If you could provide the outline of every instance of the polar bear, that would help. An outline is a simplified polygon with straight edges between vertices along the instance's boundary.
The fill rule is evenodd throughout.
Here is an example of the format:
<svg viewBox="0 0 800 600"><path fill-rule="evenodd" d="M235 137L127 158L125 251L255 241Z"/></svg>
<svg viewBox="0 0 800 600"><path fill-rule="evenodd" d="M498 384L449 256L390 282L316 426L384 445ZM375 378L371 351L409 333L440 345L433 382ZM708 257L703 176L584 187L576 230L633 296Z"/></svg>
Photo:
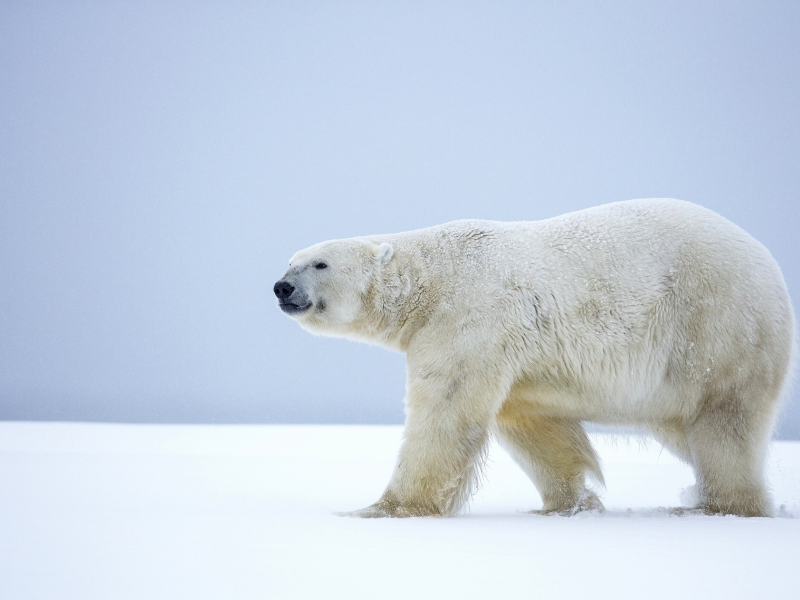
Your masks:
<svg viewBox="0 0 800 600"><path fill-rule="evenodd" d="M573 514L582 510L603 510L600 500L586 485L587 475L602 483L600 463L581 422L637 426L646 429L669 450L692 466L697 480L698 511L756 517L770 515L771 505L764 477L765 456L793 357L794 314L780 269L766 248L737 226L706 208L670 198L617 202L537 222L458 221L415 231L323 242L296 253L274 290L282 310L310 332L371 342L407 353L406 425L399 458L387 489L376 503L351 515L365 517L448 516L458 513L472 494L490 434L494 434L540 490L544 513Z"/></svg>

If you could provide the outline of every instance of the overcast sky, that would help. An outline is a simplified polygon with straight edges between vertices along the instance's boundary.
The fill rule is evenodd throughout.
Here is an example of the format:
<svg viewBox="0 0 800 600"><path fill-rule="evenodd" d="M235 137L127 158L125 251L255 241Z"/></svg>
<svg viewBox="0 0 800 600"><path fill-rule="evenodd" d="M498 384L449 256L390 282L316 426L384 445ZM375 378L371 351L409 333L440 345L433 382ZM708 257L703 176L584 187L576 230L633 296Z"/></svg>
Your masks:
<svg viewBox="0 0 800 600"><path fill-rule="evenodd" d="M772 251L784 271L796 307L800 305L800 263L797 234L800 212L800 2L518 2L402 2L185 2L67 3L3 2L0 6L0 418L190 422L403 422L404 356L353 342L312 337L278 311L270 289L295 250L325 239L408 230L461 218L535 220L598 204L628 198L670 196L703 204L744 227ZM800 437L800 395L796 394L782 423L782 436Z"/></svg>

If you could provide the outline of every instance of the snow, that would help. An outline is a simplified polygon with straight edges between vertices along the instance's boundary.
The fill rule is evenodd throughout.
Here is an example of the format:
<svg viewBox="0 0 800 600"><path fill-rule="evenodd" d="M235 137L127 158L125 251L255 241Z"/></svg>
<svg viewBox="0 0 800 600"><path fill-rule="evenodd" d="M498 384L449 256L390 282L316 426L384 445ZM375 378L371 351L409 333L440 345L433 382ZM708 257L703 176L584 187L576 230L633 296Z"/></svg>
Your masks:
<svg viewBox="0 0 800 600"><path fill-rule="evenodd" d="M800 442L775 442L768 469L781 516L771 519L671 515L661 507L678 506L680 491L693 483L691 471L655 444L604 435L592 436L603 459L607 489L601 493L608 511L567 518L526 514L541 504L533 486L502 450L493 447L482 487L465 515L451 519L403 519L365 520L337 517L334 512L361 508L378 498L390 475L402 433L400 426L195 426L1 422L0 427L0 599L112 599L387 598L797 598L800 591Z"/></svg>

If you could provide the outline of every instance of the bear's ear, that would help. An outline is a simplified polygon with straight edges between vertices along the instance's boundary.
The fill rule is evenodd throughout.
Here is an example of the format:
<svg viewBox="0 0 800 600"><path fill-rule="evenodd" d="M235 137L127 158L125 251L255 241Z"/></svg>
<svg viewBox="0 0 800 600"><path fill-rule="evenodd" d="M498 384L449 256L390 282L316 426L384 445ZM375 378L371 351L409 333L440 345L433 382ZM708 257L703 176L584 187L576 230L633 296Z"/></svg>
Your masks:
<svg viewBox="0 0 800 600"><path fill-rule="evenodd" d="M394 248L390 243L384 242L379 245L374 251L376 262L381 266L385 265L390 261L392 257L394 252Z"/></svg>

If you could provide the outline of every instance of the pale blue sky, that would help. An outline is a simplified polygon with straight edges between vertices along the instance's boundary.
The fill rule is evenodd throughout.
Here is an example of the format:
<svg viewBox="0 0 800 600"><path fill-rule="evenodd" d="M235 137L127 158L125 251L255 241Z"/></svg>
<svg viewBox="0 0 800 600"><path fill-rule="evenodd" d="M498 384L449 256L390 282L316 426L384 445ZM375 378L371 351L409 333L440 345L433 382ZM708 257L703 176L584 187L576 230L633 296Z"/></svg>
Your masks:
<svg viewBox="0 0 800 600"><path fill-rule="evenodd" d="M374 347L309 336L277 310L270 289L294 251L323 239L414 229L460 218L535 220L608 201L667 195L705 204L742 226L765 244L781 264L796 306L800 304L800 266L797 233L800 211L800 3L740 2L546 2L341 2L1 3L0 8L0 418L193 422L402 422L404 357ZM800 405L796 393L781 427L784 436L800 437Z"/></svg>

